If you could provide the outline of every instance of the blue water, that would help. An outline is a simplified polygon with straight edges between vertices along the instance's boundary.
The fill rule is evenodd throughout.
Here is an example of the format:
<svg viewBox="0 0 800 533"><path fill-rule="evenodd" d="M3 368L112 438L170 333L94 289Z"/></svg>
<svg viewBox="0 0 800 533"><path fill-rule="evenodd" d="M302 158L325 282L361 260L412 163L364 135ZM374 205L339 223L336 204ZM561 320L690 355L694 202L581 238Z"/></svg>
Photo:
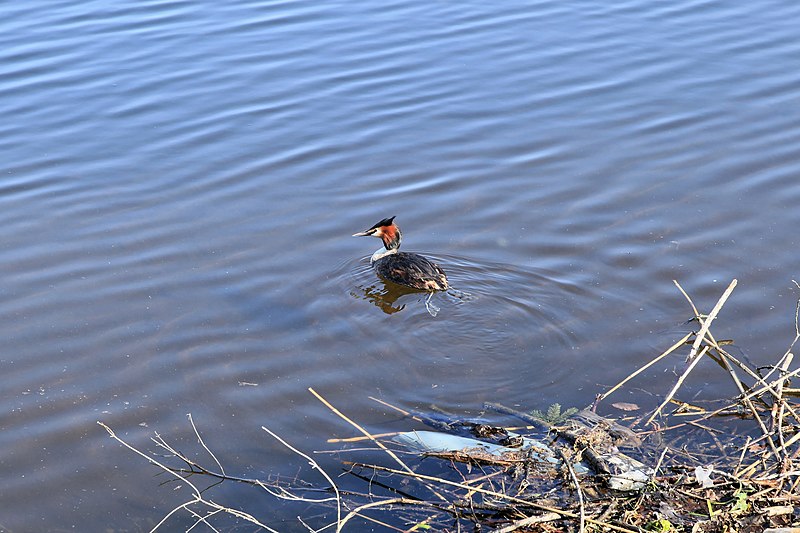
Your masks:
<svg viewBox="0 0 800 533"><path fill-rule="evenodd" d="M431 403L462 416L476 416L487 399L531 409L552 404L582 406L673 342L675 327L692 315L672 281L676 279L706 312L734 277L740 283L714 327L757 364L776 360L794 336L800 191L800 4L786 0L745 3L690 1L435 3L408 0L384 2L31 1L0 4L0 260L5 274L0 295L0 472L0 531L147 531L186 497L140 458L111 441L96 421L103 421L143 450L155 431L193 450L198 446L185 415L189 412L227 469L245 475L294 474L303 463L260 431L264 424L306 451L328 449L326 438L354 434L305 390L312 386L355 420L376 431L408 430L413 424L367 398L375 396L402 407L426 410ZM436 318L427 312L421 295L388 295L365 262L378 242L349 236L392 214L404 230L404 249L425 252L439 261L460 293L435 295ZM302 530L294 516L309 513L318 528L331 518L232 487L228 495L280 531ZM651 408L670 387L683 355L643 376L625 398ZM686 393L712 397L736 394L711 363L696 369ZM193 520L184 514L169 522L169 530L188 529ZM336 459L320 456L335 471Z"/></svg>

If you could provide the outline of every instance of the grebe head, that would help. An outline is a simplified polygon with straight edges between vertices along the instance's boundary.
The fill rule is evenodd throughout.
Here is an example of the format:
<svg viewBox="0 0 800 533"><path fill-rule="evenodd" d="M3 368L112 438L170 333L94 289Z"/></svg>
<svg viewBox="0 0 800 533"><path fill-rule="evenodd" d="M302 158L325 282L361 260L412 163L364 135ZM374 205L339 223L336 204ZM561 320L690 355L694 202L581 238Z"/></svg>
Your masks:
<svg viewBox="0 0 800 533"><path fill-rule="evenodd" d="M396 216L384 219L380 221L365 231L353 234L353 236L373 236L381 239L386 250L389 251L396 251L400 246L402 234L399 227L393 221Z"/></svg>

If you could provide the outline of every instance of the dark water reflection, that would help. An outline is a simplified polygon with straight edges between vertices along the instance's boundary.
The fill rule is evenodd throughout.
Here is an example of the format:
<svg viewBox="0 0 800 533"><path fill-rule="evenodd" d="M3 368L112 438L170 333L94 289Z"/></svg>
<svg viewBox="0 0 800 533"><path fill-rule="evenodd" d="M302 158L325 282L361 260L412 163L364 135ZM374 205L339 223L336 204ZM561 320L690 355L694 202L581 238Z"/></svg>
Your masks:
<svg viewBox="0 0 800 533"><path fill-rule="evenodd" d="M227 469L243 475L295 474L304 463L259 430L265 424L305 451L326 448L325 438L353 433L306 391L312 386L354 419L376 431L408 430L410 422L367 398L372 395L404 408L428 409L431 404L462 416L480 416L482 401L499 401L530 409L551 405L581 406L677 339L691 310L671 281L677 278L702 309L709 310L733 277L740 283L716 324L718 338L733 338L744 356L759 364L773 361L792 340L800 200L800 3L784 0L754 3L534 2L459 4L415 2L87 2L39 0L0 4L0 149L0 257L5 279L0 293L0 471L0 530L147 530L185 498L139 459L110 442L96 421L103 420L140 448L156 430L187 451L198 448L185 414L189 412ZM434 295L435 318L425 309L425 295L399 293L376 279L353 232L394 213L405 232L404 248L429 254L447 270L455 291ZM282 531L298 530L298 513L326 522L306 507L280 506L240 487L222 486L214 494L241 502ZM684 355L676 355L620 395L648 408L668 389ZM711 362L699 366L686 386L687 398L701 399L734 394ZM170 522L170 530L188 529L191 518Z"/></svg>

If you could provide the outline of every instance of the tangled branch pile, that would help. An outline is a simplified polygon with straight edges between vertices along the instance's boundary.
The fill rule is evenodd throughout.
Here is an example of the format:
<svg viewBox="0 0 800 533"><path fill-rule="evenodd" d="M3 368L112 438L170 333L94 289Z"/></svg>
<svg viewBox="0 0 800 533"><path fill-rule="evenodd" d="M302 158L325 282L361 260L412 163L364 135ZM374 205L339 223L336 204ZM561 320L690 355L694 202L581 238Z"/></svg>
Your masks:
<svg viewBox="0 0 800 533"><path fill-rule="evenodd" d="M374 435L335 408L313 389L308 389L335 414L349 423L361 435L337 442L338 452L379 458L373 461L342 461L347 473L363 481L363 491L343 491L312 457L296 449L268 428L262 429L308 462L323 478L312 485L295 480L256 480L228 475L191 422L199 442L215 466L203 466L177 450L158 434L153 441L167 459L134 448L99 421L112 437L190 488L192 496L164 516L153 532L181 510L194 516L194 527L203 524L215 530L222 518L252 523L268 531L277 531L252 514L214 501L189 478L199 475L252 485L281 500L302 501L327 510L328 522L314 527L298 518L307 531L359 530L368 524L391 531L492 531L496 533L576 531L662 532L800 532L795 504L800 482L800 406L794 399L799 391L789 386L800 370L791 370L794 344L800 339L799 302L795 314L795 339L772 366L756 368L725 350L729 343L715 339L709 328L737 284L735 279L708 314L701 313L678 285L692 307L697 328L597 398L591 409L565 422L555 408L535 416L492 404L485 407L523 421L523 427L505 428L404 411L406 416L432 428L435 432ZM658 407L648 414L613 422L594 416L593 425L584 423L608 398L653 365L684 350L688 353L681 373ZM736 397L703 407L678 399L687 378L703 359L711 359L738 391ZM609 465L624 457L640 476L634 484L621 486L609 482L617 475ZM443 448L429 441L457 433ZM373 451L343 448L355 442L369 445Z"/></svg>

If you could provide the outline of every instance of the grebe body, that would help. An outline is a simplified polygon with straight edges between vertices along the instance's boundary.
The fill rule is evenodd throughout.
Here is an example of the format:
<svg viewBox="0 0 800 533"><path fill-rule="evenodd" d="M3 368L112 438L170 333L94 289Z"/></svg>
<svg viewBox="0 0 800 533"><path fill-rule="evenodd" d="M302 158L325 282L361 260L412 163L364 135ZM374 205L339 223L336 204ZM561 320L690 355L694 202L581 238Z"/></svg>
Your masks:
<svg viewBox="0 0 800 533"><path fill-rule="evenodd" d="M395 216L382 220L367 230L352 236L372 236L382 239L383 247L376 251L371 258L371 264L379 276L391 282L424 291L442 291L447 290L449 286L447 278L440 266L419 254L399 251L402 235L400 229L394 222Z"/></svg>

